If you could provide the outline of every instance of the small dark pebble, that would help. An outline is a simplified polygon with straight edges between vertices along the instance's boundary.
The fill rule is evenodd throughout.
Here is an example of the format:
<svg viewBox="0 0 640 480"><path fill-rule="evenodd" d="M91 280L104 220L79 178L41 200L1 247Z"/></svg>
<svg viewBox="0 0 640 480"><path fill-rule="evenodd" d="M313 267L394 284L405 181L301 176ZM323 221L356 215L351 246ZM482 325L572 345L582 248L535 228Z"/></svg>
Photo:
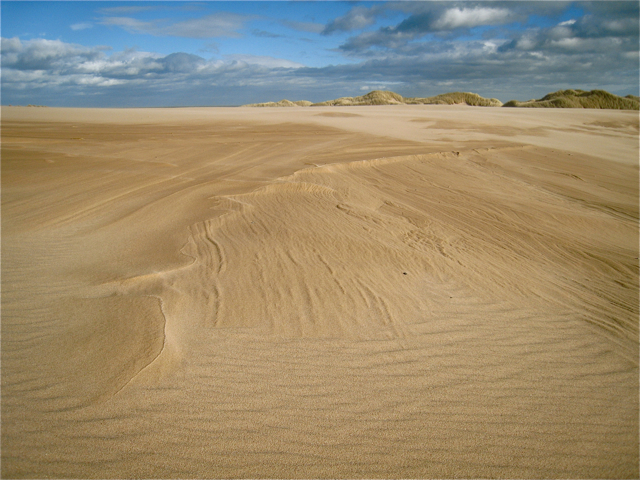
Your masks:
<svg viewBox="0 0 640 480"><path fill-rule="evenodd" d="M403 272L403 275L407 275L407 272Z"/></svg>

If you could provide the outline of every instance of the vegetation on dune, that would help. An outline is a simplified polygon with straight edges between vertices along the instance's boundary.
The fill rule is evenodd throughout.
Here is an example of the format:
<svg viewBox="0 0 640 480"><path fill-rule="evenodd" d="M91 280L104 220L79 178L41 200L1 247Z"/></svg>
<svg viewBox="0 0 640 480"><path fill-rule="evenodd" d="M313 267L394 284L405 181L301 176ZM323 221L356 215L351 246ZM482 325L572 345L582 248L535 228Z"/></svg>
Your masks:
<svg viewBox="0 0 640 480"><path fill-rule="evenodd" d="M405 98L395 92L375 90L368 93L362 96L350 97L344 97L317 103L302 101L292 102L288 100L282 100L278 102L271 102L246 105L244 106L261 107L283 107L306 106L351 106L374 105L430 104L443 105L464 104L472 106L501 106L502 104L499 100L492 98L490 99L484 98L477 94L465 92L453 92L432 97L420 98Z"/></svg>
<svg viewBox="0 0 640 480"><path fill-rule="evenodd" d="M607 109L640 110L640 103L637 96L629 95L625 97L621 97L602 90L595 90L589 91L568 89L550 93L540 99L521 102L516 100L512 100L504 104L505 107L544 108L574 108Z"/></svg>
<svg viewBox="0 0 640 480"><path fill-rule="evenodd" d="M500 100L493 98L484 98L477 94L468 92L452 92L431 97L423 98L409 98L405 99L407 104L428 104L443 105L464 104L472 106L486 106L497 107L502 106L502 102Z"/></svg>
<svg viewBox="0 0 640 480"><path fill-rule="evenodd" d="M501 106L502 104L498 99L486 99L475 93L463 92L454 92L431 97L419 98L421 97L405 98L400 95L393 92L385 91L373 91L363 96L355 97L344 97L334 100L313 104L313 106L343 106L366 105L383 105L406 104L422 104L443 105L464 104L472 106Z"/></svg>
<svg viewBox="0 0 640 480"><path fill-rule="evenodd" d="M272 102L258 103L243 105L249 107L291 107L304 106L308 106L312 105L312 102L304 100L297 101L293 102L286 99L284 99L277 102Z"/></svg>
<svg viewBox="0 0 640 480"><path fill-rule="evenodd" d="M352 106L375 105L460 105L498 107L553 108L578 108L640 110L639 96L630 95L621 97L602 90L587 91L576 89L568 89L550 93L540 99L534 99L526 101L511 100L503 105L500 100L493 98L484 98L477 94L468 92L453 92L430 97L423 97L406 98L394 92L375 90L361 96L340 98L317 103L303 100L294 102L284 99L278 102L269 102L244 105L254 107L286 107L309 106Z"/></svg>
<svg viewBox="0 0 640 480"><path fill-rule="evenodd" d="M400 95L393 92L376 90L368 93L366 95L354 97L343 97L336 99L313 104L312 106L345 106L368 105L396 105L405 103L404 98Z"/></svg>

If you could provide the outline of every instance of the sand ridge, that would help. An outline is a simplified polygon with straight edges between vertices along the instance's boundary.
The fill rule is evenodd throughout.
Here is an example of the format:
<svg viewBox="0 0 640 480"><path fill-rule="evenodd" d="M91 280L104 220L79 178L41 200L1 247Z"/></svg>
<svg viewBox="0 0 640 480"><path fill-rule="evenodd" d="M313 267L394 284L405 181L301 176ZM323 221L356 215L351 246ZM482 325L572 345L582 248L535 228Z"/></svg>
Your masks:
<svg viewBox="0 0 640 480"><path fill-rule="evenodd" d="M331 108L283 110L242 108L123 110L37 109L2 108L2 474L6 477L297 477L598 477L635 478L638 474L638 117L631 112L486 109L458 107L384 106L341 108L337 118Z"/></svg>

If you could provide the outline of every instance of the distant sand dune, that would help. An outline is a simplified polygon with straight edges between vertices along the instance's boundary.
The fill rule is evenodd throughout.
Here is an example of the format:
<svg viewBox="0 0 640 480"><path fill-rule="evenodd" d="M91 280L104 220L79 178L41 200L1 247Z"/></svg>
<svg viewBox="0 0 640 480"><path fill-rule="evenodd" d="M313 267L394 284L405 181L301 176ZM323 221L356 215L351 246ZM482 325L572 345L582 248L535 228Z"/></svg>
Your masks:
<svg viewBox="0 0 640 480"><path fill-rule="evenodd" d="M587 91L568 89L551 93L538 100L519 101L512 100L504 104L499 100L494 98L486 99L475 93L461 92L453 92L425 98L406 98L394 92L376 90L362 96L352 97L342 97L337 99L316 103L308 101L300 101L292 102L285 99L278 102L270 102L244 105L250 107L340 106L421 104L426 105L467 105L472 106L546 108L584 108L607 109L636 110L640 109L638 97L633 95L622 97L600 90Z"/></svg>
<svg viewBox="0 0 640 480"><path fill-rule="evenodd" d="M420 98L405 98L398 94L393 92L376 90L362 96L350 97L342 97L337 99L314 103L307 101L302 101L292 102L285 99L278 102L270 102L244 105L248 107L282 107L311 106L315 107L326 106L388 105L417 104L442 105L464 104L475 106L502 106L502 102L496 99L486 99L474 93L453 92L432 97Z"/></svg>
<svg viewBox="0 0 640 480"><path fill-rule="evenodd" d="M635 111L472 109L462 106L385 106L304 109L252 108L92 110L4 108L2 116L2 476L37 478L450 478L638 478L638 118Z"/></svg>
<svg viewBox="0 0 640 480"><path fill-rule="evenodd" d="M623 97L611 94L602 90L585 91L568 89L551 93L538 100L531 100L524 102L513 100L504 104L505 107L551 108L586 108L607 109L640 110L640 104L636 96L630 95Z"/></svg>
<svg viewBox="0 0 640 480"><path fill-rule="evenodd" d="M244 106L255 107L289 107L304 106L308 106L312 105L312 102L303 100L294 102L284 99L277 102L270 102L250 104Z"/></svg>

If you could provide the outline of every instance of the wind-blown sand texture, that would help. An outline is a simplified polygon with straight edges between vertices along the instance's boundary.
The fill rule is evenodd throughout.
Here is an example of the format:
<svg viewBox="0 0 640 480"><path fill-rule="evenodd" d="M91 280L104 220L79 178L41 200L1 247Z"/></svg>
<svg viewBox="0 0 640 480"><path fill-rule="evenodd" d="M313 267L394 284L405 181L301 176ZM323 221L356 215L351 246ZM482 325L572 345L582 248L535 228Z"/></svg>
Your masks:
<svg viewBox="0 0 640 480"><path fill-rule="evenodd" d="M250 108L150 109L2 109L2 477L233 478L376 478L385 477L638 478L638 115L634 112L595 110L489 109L455 106L398 106L297 109Z"/></svg>

